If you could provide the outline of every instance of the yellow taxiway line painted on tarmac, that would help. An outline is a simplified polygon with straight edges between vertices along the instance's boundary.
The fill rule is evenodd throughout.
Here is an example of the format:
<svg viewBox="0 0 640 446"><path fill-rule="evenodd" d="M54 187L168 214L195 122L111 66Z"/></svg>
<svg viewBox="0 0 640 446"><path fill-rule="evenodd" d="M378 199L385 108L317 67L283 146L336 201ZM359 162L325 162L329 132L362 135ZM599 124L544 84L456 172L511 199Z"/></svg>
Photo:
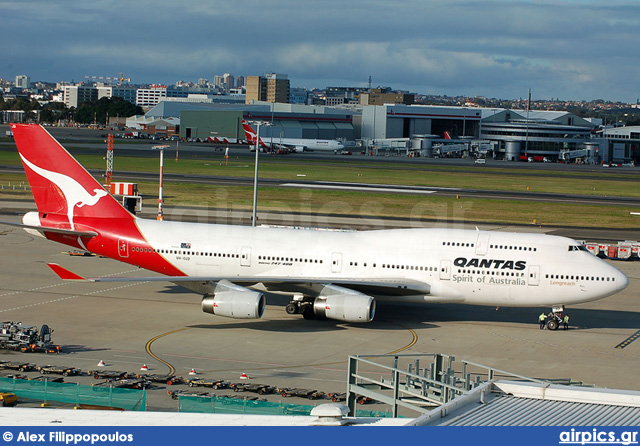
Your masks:
<svg viewBox="0 0 640 446"><path fill-rule="evenodd" d="M170 375L175 373L175 368L168 362L161 359L151 351L151 344L158 339L168 335L189 329L190 328L183 328L174 330L157 336L149 340L146 345L145 349L148 354L155 359L168 367ZM391 355L404 351L415 345L418 339L417 333L412 329L405 326L400 326L409 331L412 335L412 339L410 343L403 347L384 354ZM333 362L309 364L303 364L287 366L282 365L277 368L287 369L307 367L311 367L333 365L344 364L343 360L342 361ZM272 366L266 367L250 368L250 370L257 370L270 369L275 368ZM216 370L219 371L227 371L225 370Z"/></svg>
<svg viewBox="0 0 640 446"><path fill-rule="evenodd" d="M183 328L175 330L157 336L153 338L148 341L145 347L146 352L152 357L165 365L170 369L168 375L173 375L175 372L175 368L168 362L163 360L154 354L151 350L151 344L158 339L171 334L189 329L187 328Z"/></svg>
<svg viewBox="0 0 640 446"><path fill-rule="evenodd" d="M412 341L407 345L397 350L386 353L386 355L390 355L394 354L399 353L408 349L415 345L418 339L416 332L412 329L408 327L404 326L401 326L404 328L408 330L412 335Z"/></svg>

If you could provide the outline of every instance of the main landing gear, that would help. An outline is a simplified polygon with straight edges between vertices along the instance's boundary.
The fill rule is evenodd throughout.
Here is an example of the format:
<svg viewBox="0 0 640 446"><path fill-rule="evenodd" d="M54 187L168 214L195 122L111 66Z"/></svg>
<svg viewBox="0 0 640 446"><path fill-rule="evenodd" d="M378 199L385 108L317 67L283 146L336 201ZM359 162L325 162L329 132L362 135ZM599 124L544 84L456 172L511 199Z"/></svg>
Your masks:
<svg viewBox="0 0 640 446"><path fill-rule="evenodd" d="M301 295L294 295L292 300L288 303L285 309L288 314L301 314L305 320L311 320L316 319L316 315L313 308L314 298L305 297Z"/></svg>

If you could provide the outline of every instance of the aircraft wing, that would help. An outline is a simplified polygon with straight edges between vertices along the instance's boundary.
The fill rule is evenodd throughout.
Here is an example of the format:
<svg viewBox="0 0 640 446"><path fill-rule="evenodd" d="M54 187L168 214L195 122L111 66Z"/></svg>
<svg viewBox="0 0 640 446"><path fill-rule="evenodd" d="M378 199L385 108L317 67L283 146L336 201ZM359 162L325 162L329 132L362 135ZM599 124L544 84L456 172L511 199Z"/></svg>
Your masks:
<svg viewBox="0 0 640 446"><path fill-rule="evenodd" d="M44 235L47 233L52 233L66 235L85 237L95 237L99 234L97 232L89 231L81 231L66 229L53 228L36 225L29 225L21 223L16 223L10 222L0 221L0 224L19 227L24 229L28 229L35 230L39 232Z"/></svg>
<svg viewBox="0 0 640 446"><path fill-rule="evenodd" d="M271 145L275 148L283 150L287 150L295 152L302 152L308 150L307 146L299 144L291 144L279 142L278 142Z"/></svg>
<svg viewBox="0 0 640 446"><path fill-rule="evenodd" d="M367 294L390 295L425 295L430 294L430 287L428 283L407 279L394 279L384 278L363 280L355 278L316 277L289 277L245 276L228 277L218 276L162 276L140 277L103 277L85 278L70 271L57 264L52 263L47 265L63 280L84 280L96 282L170 282L200 293L205 294L221 280L227 280L237 285L248 287L258 284L262 284L268 289L274 291L297 292L312 292L319 285L333 284Z"/></svg>

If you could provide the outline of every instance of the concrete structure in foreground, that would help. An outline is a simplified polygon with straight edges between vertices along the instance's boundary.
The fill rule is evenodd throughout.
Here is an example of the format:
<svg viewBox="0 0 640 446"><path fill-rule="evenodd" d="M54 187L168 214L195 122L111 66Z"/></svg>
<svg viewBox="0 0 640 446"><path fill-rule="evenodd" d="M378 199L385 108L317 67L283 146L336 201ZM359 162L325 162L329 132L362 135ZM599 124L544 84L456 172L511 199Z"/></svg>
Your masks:
<svg viewBox="0 0 640 446"><path fill-rule="evenodd" d="M419 426L435 425L446 426L638 426L640 422L640 392L595 388L573 387L543 383L526 383L515 381L491 381L483 384L464 395L411 421L408 425Z"/></svg>

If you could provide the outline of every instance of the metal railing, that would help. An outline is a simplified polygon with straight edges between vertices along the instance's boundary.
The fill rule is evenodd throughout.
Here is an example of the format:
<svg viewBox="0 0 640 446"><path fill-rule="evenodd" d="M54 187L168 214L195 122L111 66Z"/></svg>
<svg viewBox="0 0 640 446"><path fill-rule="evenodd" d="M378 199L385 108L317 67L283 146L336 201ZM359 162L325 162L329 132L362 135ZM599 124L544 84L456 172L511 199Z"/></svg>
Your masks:
<svg viewBox="0 0 640 446"><path fill-rule="evenodd" d="M417 354L412 355L357 355L349 357L348 372L347 401L353 415L359 402L366 402L368 398L390 405L392 409L392 415L397 418L400 407L419 413L425 413L458 397L488 381L499 379L506 379L539 383L550 383L572 385L585 385L582 383L564 379L550 381L525 376L464 360L456 364L454 356L443 354Z"/></svg>

